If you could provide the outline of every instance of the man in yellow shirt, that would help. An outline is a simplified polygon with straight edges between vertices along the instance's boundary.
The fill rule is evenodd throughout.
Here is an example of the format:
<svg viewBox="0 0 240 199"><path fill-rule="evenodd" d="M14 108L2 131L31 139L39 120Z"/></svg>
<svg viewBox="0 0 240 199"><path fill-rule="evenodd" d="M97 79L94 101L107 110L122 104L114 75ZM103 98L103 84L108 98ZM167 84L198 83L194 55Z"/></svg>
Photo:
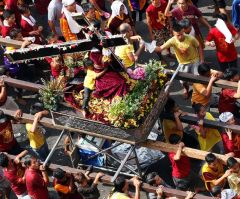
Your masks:
<svg viewBox="0 0 240 199"><path fill-rule="evenodd" d="M200 49L198 41L193 37L184 33L184 30L182 26L175 22L173 25L173 35L175 35L171 38L165 43L159 47L156 47L155 52L160 52L171 47L173 48L178 62L180 67L180 72L185 72L194 74L198 74L197 69L198 71L199 59L201 63L202 62L204 61L203 54ZM186 82L180 81L184 88L184 97L187 98L189 97L189 86Z"/></svg>
<svg viewBox="0 0 240 199"><path fill-rule="evenodd" d="M126 68L133 67L132 70L135 66L135 63L138 59L140 54L142 51L144 47L144 44L141 44L139 48L136 52L136 53L134 52L133 41L136 40L141 40L141 37L137 35L138 36L133 36L133 32L131 27L128 23L124 23L120 25L120 33L125 35L126 41L127 39L127 43L126 45L118 46L115 49L115 53L121 60L123 64Z"/></svg>
<svg viewBox="0 0 240 199"><path fill-rule="evenodd" d="M26 128L28 137L30 142L30 146L35 154L36 154L38 158L43 161L47 158L49 151L47 143L45 137L43 133L43 129L39 127L38 123L41 119L43 115L47 115L49 111L43 110L43 104L39 103L35 103L35 104L31 106L30 114L34 115L34 120L32 124L30 123L26 123Z"/></svg>
<svg viewBox="0 0 240 199"><path fill-rule="evenodd" d="M232 158L234 157L229 157L227 160L227 164L228 168L232 171L231 175L229 175L227 179L228 179L228 183L230 188L237 193L238 197L240 194L240 168L239 164L236 159Z"/></svg>

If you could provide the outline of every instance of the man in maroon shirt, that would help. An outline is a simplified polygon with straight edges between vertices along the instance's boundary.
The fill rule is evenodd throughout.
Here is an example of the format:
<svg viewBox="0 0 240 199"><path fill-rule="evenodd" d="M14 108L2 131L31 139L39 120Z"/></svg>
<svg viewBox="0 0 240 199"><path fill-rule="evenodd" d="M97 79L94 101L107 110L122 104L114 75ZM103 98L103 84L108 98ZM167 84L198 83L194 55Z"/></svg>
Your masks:
<svg viewBox="0 0 240 199"><path fill-rule="evenodd" d="M16 155L22 152L22 150L18 143L14 137L11 120L0 110L0 152L6 152L13 155ZM15 114L16 118L17 117L21 116L21 111L19 110L17 110Z"/></svg>
<svg viewBox="0 0 240 199"><path fill-rule="evenodd" d="M49 198L48 191L47 187L49 183L49 181L47 173L45 169L39 162L35 157L28 155L24 158L24 163L27 168L26 172L25 173L27 190L29 195L30 196L34 199L47 199Z"/></svg>
<svg viewBox="0 0 240 199"><path fill-rule="evenodd" d="M206 26L206 27L210 29L211 27L209 23L207 21L202 15L201 11L196 7L194 5L190 5L187 0L177 0L177 7L171 11L170 10L171 7L175 0L169 0L166 8L165 13L166 16L175 18L177 21L181 21L182 19L186 18L190 20L194 28L195 32L195 36L199 42L202 47L204 47L204 45L202 37L198 23L199 22Z"/></svg>
<svg viewBox="0 0 240 199"><path fill-rule="evenodd" d="M181 143L181 138L179 135L175 134L171 134L169 138L169 142L172 144L178 144L178 149L176 153L174 152L170 152L168 155L172 165L172 173L173 181L177 189L185 191L189 189L190 188L196 188L195 186L200 183L200 179L191 171L190 158L186 156L182 156L182 151L184 147L184 143L182 141Z"/></svg>
<svg viewBox="0 0 240 199"><path fill-rule="evenodd" d="M240 98L240 78L238 74L238 69L236 68L229 68L225 70L223 77L223 79L233 82L238 82L238 89L223 88L220 95L218 107L219 111L219 113L228 112L229 112L233 113L235 117L240 118L239 109L236 104L236 100Z"/></svg>
<svg viewBox="0 0 240 199"><path fill-rule="evenodd" d="M1 165L4 169L4 175L11 184L11 187L14 192L18 198L19 198L23 197L27 195L27 191L24 174L25 173L25 169L21 166L20 161L20 160L27 152L26 150L16 156L15 160L13 160L9 159L7 155L3 153L0 154L0 167Z"/></svg>

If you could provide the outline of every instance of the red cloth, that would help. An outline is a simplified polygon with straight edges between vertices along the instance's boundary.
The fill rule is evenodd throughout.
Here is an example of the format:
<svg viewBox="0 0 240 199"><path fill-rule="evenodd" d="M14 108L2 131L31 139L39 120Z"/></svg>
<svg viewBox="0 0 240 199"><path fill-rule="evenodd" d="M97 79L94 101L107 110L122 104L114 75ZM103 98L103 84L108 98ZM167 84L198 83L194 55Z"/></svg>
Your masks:
<svg viewBox="0 0 240 199"><path fill-rule="evenodd" d="M188 5L188 10L187 10L183 12L182 11L180 8L176 8L171 11L172 15L172 17L176 18L177 21L179 21L185 18L189 19L191 22L194 28L197 35L201 34L200 31L198 24L198 18L202 17L202 13L201 12L198 8L193 5Z"/></svg>
<svg viewBox="0 0 240 199"><path fill-rule="evenodd" d="M213 27L208 34L206 40L209 41L214 41L216 46L218 60L221 62L229 62L233 61L237 59L237 51L233 41L231 44L230 44L225 41L225 36L215 27ZM237 34L237 30L230 24L227 24L228 27L233 36L234 36Z"/></svg>
<svg viewBox="0 0 240 199"><path fill-rule="evenodd" d="M164 0L159 0L161 1L161 5L160 7L156 7L151 4L149 5L146 11L150 19L151 23L152 29L159 30L160 30L164 27L166 22L167 22L167 19L164 14L167 4L168 3Z"/></svg>
<svg viewBox="0 0 240 199"><path fill-rule="evenodd" d="M105 5L105 1L103 0L96 0L96 2L100 9L103 9L101 10L106 11Z"/></svg>
<svg viewBox="0 0 240 199"><path fill-rule="evenodd" d="M93 95L98 98L103 97L111 100L113 97L118 96L122 96L126 95L128 91L128 87L126 83L125 84L125 80L119 73L112 71L107 70L101 77L100 77L96 79L96 86Z"/></svg>
<svg viewBox="0 0 240 199"><path fill-rule="evenodd" d="M20 25L21 15L18 8L17 1L18 0L5 0L5 2L6 8L14 12L16 20L16 22L19 26Z"/></svg>
<svg viewBox="0 0 240 199"><path fill-rule="evenodd" d="M15 169L11 170L4 169L4 175L9 181L11 183L11 187L15 194L17 195L21 195L27 191L26 185L25 181L22 180L23 175L24 177L25 169L20 165L16 165L14 162L14 168Z"/></svg>
<svg viewBox="0 0 240 199"><path fill-rule="evenodd" d="M26 179L26 183L28 194L34 199L47 199L49 198L48 194L48 190L46 184L43 179L42 175L41 175L40 171L31 169L27 169L25 173Z"/></svg>
<svg viewBox="0 0 240 199"><path fill-rule="evenodd" d="M235 152L234 153L236 158L240 158L240 135L236 134L233 133L232 136L232 140L229 140L229 139L228 135L224 132L222 132L221 137L222 135L223 146L224 144L225 153Z"/></svg>
<svg viewBox="0 0 240 199"><path fill-rule="evenodd" d="M17 28L15 26L11 27L7 26L2 26L1 29L1 34L4 39L7 35L8 37L10 32L13 28Z"/></svg>
<svg viewBox="0 0 240 199"><path fill-rule="evenodd" d="M111 20L108 26L108 27L112 34L119 34L119 33L118 29L121 24L123 23L127 23L131 25L131 26L135 26L134 25L131 19L128 15L124 14L124 15L123 19L121 19L118 17L117 16L111 19L109 20Z"/></svg>
<svg viewBox="0 0 240 199"><path fill-rule="evenodd" d="M219 113L228 112L235 113L237 109L237 108L235 104L236 103L236 99L233 97L234 95L237 91L232 89L222 89L219 100L218 109L219 109Z"/></svg>
<svg viewBox="0 0 240 199"><path fill-rule="evenodd" d="M23 19L22 18L20 23L21 27L21 30L23 37L27 37L32 35L29 35L29 32L36 30L37 30L37 26L31 26L28 22ZM39 36L35 36L34 34L35 40L35 42L33 43L37 44L41 44L41 40Z"/></svg>
<svg viewBox="0 0 240 199"><path fill-rule="evenodd" d="M51 0L35 0L35 6L37 10L40 15L46 15L48 12L48 6Z"/></svg>
<svg viewBox="0 0 240 199"><path fill-rule="evenodd" d="M183 178L185 178L189 176L191 168L190 167L190 161L189 157L185 156L181 156L180 160L176 161L174 159L175 154L174 152L170 152L168 155L172 165L172 176L180 179Z"/></svg>
<svg viewBox="0 0 240 199"><path fill-rule="evenodd" d="M0 124L0 152L7 152L16 144L16 140L15 140L13 132L12 127L11 121L9 119L4 123Z"/></svg>

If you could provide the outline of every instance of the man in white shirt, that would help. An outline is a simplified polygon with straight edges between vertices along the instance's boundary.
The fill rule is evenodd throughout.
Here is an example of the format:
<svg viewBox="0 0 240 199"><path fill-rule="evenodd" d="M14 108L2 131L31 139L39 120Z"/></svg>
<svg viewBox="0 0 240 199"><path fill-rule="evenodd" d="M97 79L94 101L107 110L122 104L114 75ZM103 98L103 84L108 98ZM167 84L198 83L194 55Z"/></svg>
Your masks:
<svg viewBox="0 0 240 199"><path fill-rule="evenodd" d="M51 30L54 34L58 36L62 36L62 33L60 29L60 21L59 21L61 17L62 13L62 1L60 0L51 0L48 7L48 23Z"/></svg>

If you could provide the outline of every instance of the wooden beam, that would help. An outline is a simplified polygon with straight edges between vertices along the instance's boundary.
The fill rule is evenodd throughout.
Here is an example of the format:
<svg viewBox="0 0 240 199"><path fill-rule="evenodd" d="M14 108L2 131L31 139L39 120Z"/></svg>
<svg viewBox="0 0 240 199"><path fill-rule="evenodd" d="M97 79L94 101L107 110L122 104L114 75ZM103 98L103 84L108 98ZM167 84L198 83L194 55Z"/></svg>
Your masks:
<svg viewBox="0 0 240 199"><path fill-rule="evenodd" d="M194 83L198 83L205 84L207 85L210 79L210 78L198 75L194 75L189 73L179 72L176 77L176 79L185 81ZM237 82L233 82L220 79L214 82L214 86L221 88L226 88L237 89L238 85L238 83ZM171 70L165 69L165 71L170 78L173 75L174 71L175 70Z"/></svg>
<svg viewBox="0 0 240 199"><path fill-rule="evenodd" d="M19 88L32 91L37 92L38 92L40 88L42 88L43 85L39 84L37 84L29 82L16 79L5 76L1 76L4 80L4 81L7 85L15 88Z"/></svg>
<svg viewBox="0 0 240 199"><path fill-rule="evenodd" d="M0 45L4 46L17 48L21 48L23 42L21 41L10 39L4 38L0 38ZM30 47L35 47L40 45L35 44L31 44Z"/></svg>
<svg viewBox="0 0 240 199"><path fill-rule="evenodd" d="M158 150L164 152L176 152L177 150L177 146L162 142L156 141L147 140L147 141L139 143L137 145L142 147L146 147L154 150ZM202 160L204 160L205 157L209 152L199 150L186 147L185 147L183 151L185 155L191 158ZM40 124L46 127L61 130L65 129L69 130L68 127L58 126L54 126L51 119L43 117L40 121ZM20 121L24 123L32 123L34 118L33 115L27 114L24 113ZM14 111L7 110L5 109L1 109L5 114L11 117L13 117L14 113ZM224 155L215 154L224 162L226 162L227 157ZM71 128L70 130L73 132L80 133L86 133L75 129ZM126 140L118 140L121 142L128 143ZM92 135L98 137L100 136L98 135ZM240 163L240 159L238 159L239 161Z"/></svg>
<svg viewBox="0 0 240 199"><path fill-rule="evenodd" d="M227 128L233 130L235 134L236 133L240 134L240 126L238 125L228 125L225 123L220 122L216 120L215 121L211 120L208 120L204 119L203 122L203 126L205 127L217 129L223 129ZM193 125L197 125L199 120L196 114L187 113L188 115L181 116L179 117L182 122ZM174 116L167 114L161 114L160 118L169 119L175 121Z"/></svg>
<svg viewBox="0 0 240 199"><path fill-rule="evenodd" d="M177 145L173 145L171 144L158 141L156 141L148 140L144 142L139 144L139 146L144 147L146 147L155 150L159 150L163 152L177 152L178 148L178 146ZM205 156L209 153L208 151L204 151L187 147L184 147L183 150L183 154L188 157L201 160L205 160ZM214 153L216 156L226 164L227 159L229 158L228 156ZM237 162L240 162L240 159L238 158L235 159L239 161Z"/></svg>
<svg viewBox="0 0 240 199"><path fill-rule="evenodd" d="M81 173L85 173L85 171L83 170L78 169L60 165L54 164L50 164L48 167L49 170L53 171L57 169L57 168L61 168L63 170L68 173L75 174L81 172ZM186 196L186 192L174 189L168 188L164 188L163 190L167 197L175 196L179 198L184 199ZM146 192L156 192L157 187L150 186L150 185L146 183L142 183L141 189ZM106 184L113 185L111 182L112 176L106 174L101 178L101 182ZM203 195L197 194L193 197L196 199L210 199L212 198ZM96 177L97 173L93 172L89 175L91 179L94 179ZM13 160L15 159L15 156L7 154L9 155L7 156ZM132 186L132 182L130 181L129 182Z"/></svg>

